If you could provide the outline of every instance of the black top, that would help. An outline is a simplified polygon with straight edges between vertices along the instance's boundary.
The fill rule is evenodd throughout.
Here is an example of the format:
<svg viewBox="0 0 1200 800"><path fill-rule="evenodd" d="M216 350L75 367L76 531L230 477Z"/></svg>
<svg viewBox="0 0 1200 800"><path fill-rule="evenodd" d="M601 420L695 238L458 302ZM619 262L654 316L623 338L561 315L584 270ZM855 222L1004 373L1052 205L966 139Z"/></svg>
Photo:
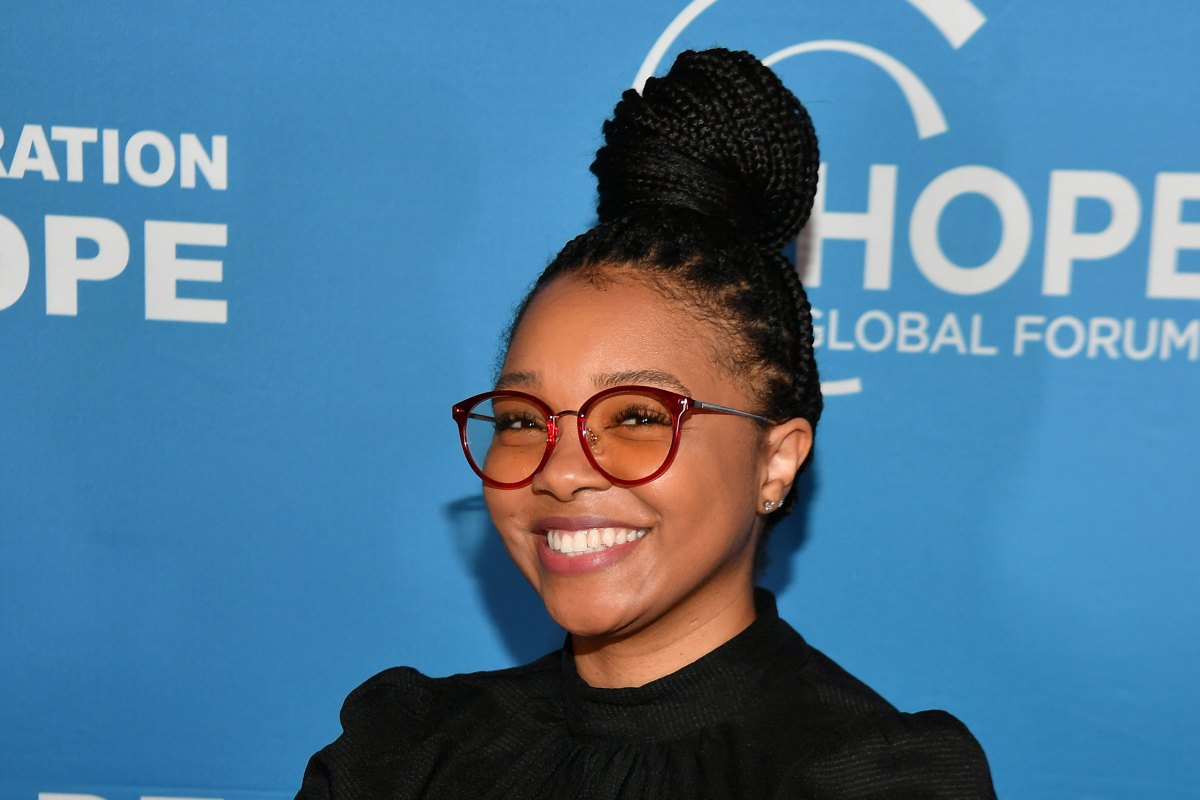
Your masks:
<svg viewBox="0 0 1200 800"><path fill-rule="evenodd" d="M424 798L475 800L482 798L607 800L621 798L819 798L890 800L901 798L995 798L982 749L961 722L943 711L903 714L807 643L777 614L772 596L760 591L758 617L745 631L704 657L670 675L638 688L604 689L590 687L577 675L570 646L519 668L431 679L410 668L392 668L370 679L347 697L341 716L344 734L310 760L297 800L348 800Z"/></svg>

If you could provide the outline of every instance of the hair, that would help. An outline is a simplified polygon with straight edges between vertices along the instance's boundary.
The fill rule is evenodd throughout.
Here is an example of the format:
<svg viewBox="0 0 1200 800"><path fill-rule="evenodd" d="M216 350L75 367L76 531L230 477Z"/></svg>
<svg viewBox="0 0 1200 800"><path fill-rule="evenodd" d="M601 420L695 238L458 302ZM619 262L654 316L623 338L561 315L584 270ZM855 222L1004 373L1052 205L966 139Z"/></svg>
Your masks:
<svg viewBox="0 0 1200 800"><path fill-rule="evenodd" d="M590 168L599 181L598 225L568 242L542 273L518 309L508 333L508 343L532 300L552 281L567 274L596 284L630 279L646 283L717 327L723 333L718 363L747 386L760 404L759 412L774 420L805 418L815 429L824 406L815 359L811 308L795 267L782 255L782 248L796 237L810 215L817 186L819 159L816 136L806 109L769 68L748 52L715 49L681 52L666 77L648 79L642 94L628 89L603 127L605 141ZM795 507L795 484L779 509L767 517L767 529Z"/></svg>

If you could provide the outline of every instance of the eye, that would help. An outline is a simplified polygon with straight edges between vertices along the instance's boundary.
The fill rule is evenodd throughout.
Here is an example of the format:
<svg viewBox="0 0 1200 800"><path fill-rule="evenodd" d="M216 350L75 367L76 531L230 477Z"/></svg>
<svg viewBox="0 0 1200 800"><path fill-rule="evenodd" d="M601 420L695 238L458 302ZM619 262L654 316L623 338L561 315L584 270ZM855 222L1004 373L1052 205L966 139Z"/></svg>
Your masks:
<svg viewBox="0 0 1200 800"><path fill-rule="evenodd" d="M666 413L660 408L656 408L649 406L631 406L622 408L610 417L610 424L615 425L635 427L663 425L669 426L671 422L670 415Z"/></svg>
<svg viewBox="0 0 1200 800"><path fill-rule="evenodd" d="M494 419L494 427L497 432L532 430L539 430L544 428L544 421L539 416L525 412L508 412L497 414Z"/></svg>

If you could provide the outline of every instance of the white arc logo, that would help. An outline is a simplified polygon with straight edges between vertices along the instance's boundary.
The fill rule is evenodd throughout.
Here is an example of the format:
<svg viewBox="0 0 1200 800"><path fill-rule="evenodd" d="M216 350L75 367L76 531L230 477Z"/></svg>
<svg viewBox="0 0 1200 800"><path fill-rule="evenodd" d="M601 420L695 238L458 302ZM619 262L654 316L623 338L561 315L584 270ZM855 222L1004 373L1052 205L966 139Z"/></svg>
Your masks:
<svg viewBox="0 0 1200 800"><path fill-rule="evenodd" d="M854 41L829 39L803 42L784 47L762 60L765 65L773 66L786 59L813 52L836 52L848 54L870 62L885 72L901 92L911 112L918 139L927 139L948 132L949 126L938 102L926 84L904 63L879 49ZM953 49L959 49L987 22L986 16L969 0L905 0L936 27ZM633 89L640 91L659 66L667 52L686 28L718 0L692 0L662 32L645 58L634 80ZM827 395L855 394L862 391L862 380L858 377L822 382L822 392Z"/></svg>

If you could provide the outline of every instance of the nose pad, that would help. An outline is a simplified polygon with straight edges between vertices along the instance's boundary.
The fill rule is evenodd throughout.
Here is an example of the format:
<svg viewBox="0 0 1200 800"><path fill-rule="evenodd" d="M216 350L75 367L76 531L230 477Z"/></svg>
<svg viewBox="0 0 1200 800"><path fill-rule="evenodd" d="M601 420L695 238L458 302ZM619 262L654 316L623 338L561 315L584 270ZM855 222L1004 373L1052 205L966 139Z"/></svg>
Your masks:
<svg viewBox="0 0 1200 800"><path fill-rule="evenodd" d="M556 442L544 467L534 476L535 488L539 486L564 499L579 488L605 488L610 484L602 473L598 472L585 451L577 435L559 420ZM593 455L597 453L600 438L585 429L584 438Z"/></svg>

